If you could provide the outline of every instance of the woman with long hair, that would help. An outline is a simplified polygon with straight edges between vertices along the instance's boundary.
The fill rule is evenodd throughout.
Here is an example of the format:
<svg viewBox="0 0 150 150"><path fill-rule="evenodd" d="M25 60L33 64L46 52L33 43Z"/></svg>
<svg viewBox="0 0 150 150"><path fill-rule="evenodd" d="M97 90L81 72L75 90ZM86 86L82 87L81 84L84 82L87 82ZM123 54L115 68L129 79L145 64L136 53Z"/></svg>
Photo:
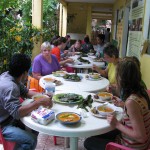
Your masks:
<svg viewBox="0 0 150 150"><path fill-rule="evenodd" d="M87 138L84 144L86 149L89 150L105 149L106 144L111 141L116 142L136 150L147 150L149 145L150 145L150 102L149 97L144 86L141 83L141 74L140 69L137 65L133 60L124 59L118 63L116 70L116 79L117 87L119 90L122 96L122 100L124 101L123 113L123 117L121 122L117 120L115 115L108 115L107 118L108 123L114 128L117 130L115 130L99 136Z"/></svg>

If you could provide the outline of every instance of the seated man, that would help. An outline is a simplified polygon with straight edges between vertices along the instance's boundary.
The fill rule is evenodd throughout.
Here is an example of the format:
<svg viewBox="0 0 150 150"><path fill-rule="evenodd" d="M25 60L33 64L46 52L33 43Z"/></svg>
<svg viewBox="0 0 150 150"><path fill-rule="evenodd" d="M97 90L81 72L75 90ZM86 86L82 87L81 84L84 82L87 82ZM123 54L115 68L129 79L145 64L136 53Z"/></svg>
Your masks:
<svg viewBox="0 0 150 150"><path fill-rule="evenodd" d="M9 65L9 70L0 75L0 124L4 138L9 141L16 142L16 144L15 149L20 150L34 150L36 146L37 140L37 136L27 131L25 131L25 127L20 120L20 118L25 116L29 114L32 111L42 105L45 106L52 106L52 102L50 98L46 98L38 101L34 101L34 102L24 106L22 106L19 100L19 97L28 97L30 98L37 93L32 91L28 91L24 84L23 84L27 77L28 73L28 71L31 65L31 61L29 57L27 55L23 54L15 54L12 58Z"/></svg>

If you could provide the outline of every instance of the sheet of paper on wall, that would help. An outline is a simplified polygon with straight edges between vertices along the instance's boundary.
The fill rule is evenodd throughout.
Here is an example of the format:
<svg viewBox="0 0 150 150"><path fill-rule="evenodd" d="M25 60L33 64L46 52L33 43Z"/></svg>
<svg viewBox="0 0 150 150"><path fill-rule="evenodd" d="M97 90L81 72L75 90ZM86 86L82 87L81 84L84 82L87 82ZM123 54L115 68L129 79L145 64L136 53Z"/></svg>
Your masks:
<svg viewBox="0 0 150 150"><path fill-rule="evenodd" d="M141 55L145 54L148 48L148 44L149 44L148 40L145 40L142 46L141 47Z"/></svg>

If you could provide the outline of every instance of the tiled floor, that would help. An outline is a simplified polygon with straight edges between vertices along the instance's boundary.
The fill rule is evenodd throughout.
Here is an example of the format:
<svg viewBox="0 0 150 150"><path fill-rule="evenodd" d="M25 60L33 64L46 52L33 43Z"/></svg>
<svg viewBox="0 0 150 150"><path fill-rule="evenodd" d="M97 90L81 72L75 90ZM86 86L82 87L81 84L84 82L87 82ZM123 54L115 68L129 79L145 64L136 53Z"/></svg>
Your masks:
<svg viewBox="0 0 150 150"><path fill-rule="evenodd" d="M38 139L38 143L36 149L37 150L70 150L70 148L65 148L64 139L63 137L57 137L57 145L54 145L53 136L43 135L45 134L39 134ZM78 144L78 150L84 150L83 141L84 143L84 138L80 138Z"/></svg>
<svg viewBox="0 0 150 150"><path fill-rule="evenodd" d="M66 148L65 145L64 141L65 141L63 137L57 137L57 145L54 145L53 136L43 135L45 134L39 134L38 139L38 143L36 149L37 150L70 150L70 148ZM85 138L79 138L78 146L78 150L85 150L83 145L84 139ZM1 144L0 145L0 150L3 150L3 148Z"/></svg>

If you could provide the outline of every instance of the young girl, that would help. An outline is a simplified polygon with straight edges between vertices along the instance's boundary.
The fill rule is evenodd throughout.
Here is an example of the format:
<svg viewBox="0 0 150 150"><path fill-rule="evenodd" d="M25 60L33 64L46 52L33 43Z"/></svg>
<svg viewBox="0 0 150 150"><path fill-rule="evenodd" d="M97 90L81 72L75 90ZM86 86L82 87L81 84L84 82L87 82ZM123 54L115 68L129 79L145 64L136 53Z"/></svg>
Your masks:
<svg viewBox="0 0 150 150"><path fill-rule="evenodd" d="M141 75L140 70L136 63L132 60L124 59L118 63L117 68L116 76L117 86L120 92L122 92L122 99L125 103L124 104L124 110L123 115L122 122L119 122L114 115L111 115L107 116L108 123L113 127L117 129L113 131L99 136L87 138L84 144L84 145L87 150L95 150L99 149L103 150L108 142L117 142L128 147L132 148L136 150L147 150L149 145L150 145L150 101L147 93L145 88L141 83ZM119 136L118 132L120 132Z"/></svg>

